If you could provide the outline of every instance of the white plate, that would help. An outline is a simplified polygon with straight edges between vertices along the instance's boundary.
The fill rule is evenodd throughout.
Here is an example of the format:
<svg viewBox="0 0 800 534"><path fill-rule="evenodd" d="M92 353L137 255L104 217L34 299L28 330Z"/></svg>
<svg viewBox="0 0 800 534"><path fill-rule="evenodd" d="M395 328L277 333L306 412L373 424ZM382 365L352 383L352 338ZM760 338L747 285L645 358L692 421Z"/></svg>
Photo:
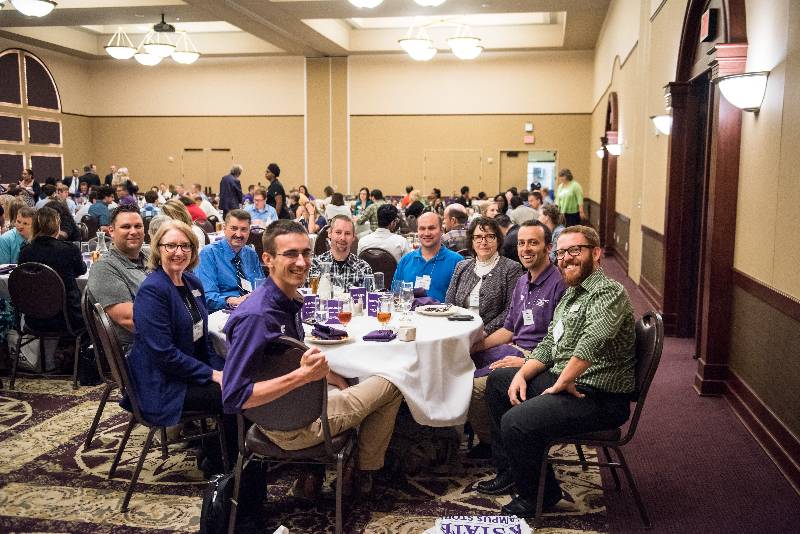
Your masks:
<svg viewBox="0 0 800 534"><path fill-rule="evenodd" d="M422 315L433 316L445 317L454 314L458 312L459 308L455 306L439 305L428 305L424 306L420 306L413 311Z"/></svg>
<svg viewBox="0 0 800 534"><path fill-rule="evenodd" d="M305 337L305 341L315 344L320 345L334 345L346 343L350 339L349 336L341 339L334 339L330 340L324 339L320 339L309 335L309 336Z"/></svg>

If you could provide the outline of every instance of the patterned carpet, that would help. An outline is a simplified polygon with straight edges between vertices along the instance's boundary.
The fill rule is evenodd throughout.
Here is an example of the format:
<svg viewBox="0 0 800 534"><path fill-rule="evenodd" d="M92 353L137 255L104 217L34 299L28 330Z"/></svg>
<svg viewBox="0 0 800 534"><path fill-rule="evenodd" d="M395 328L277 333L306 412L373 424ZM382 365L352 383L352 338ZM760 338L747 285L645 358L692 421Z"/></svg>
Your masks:
<svg viewBox="0 0 800 534"><path fill-rule="evenodd" d="M16 391L0 390L0 532L99 533L159 534L169 532L197 532L199 525L201 496L204 484L191 447L171 445L168 460L162 460L158 449L149 453L128 513L121 513L117 510L146 434L140 427L132 435L115 478L107 481L108 470L128 416L113 402L109 404L91 450L84 450L83 439L94 415L101 387L73 389L65 380L35 380L19 379ZM345 531L378 534L420 533L433 526L435 518L446 515L494 515L510 497L491 498L472 491L475 483L494 474L487 462L471 462L464 458L461 466L444 475L424 474L411 477L378 477L374 492L345 509ZM287 526L292 534L333 532L334 499L328 483L322 500L315 505L287 495L297 472L288 466L271 471L267 479L269 496L259 520L241 524L241 532L271 533L280 524ZM597 469L559 468L557 474L568 497L560 502L556 511L546 516L542 533L589 533L607 530L600 473ZM575 456L573 447L552 452L564 456Z"/></svg>

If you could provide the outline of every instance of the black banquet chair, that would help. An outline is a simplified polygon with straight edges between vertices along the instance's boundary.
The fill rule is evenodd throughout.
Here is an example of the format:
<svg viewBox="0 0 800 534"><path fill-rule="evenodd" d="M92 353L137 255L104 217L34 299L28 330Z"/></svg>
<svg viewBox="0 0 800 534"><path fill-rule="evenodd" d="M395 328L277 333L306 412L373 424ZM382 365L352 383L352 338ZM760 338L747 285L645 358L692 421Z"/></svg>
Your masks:
<svg viewBox="0 0 800 534"><path fill-rule="evenodd" d="M328 251L329 250L328 235L329 226L327 225L318 231L314 247L314 255L318 256Z"/></svg>
<svg viewBox="0 0 800 534"><path fill-rule="evenodd" d="M253 245L258 257L260 263L262 262L263 250L263 237L264 229L260 228L251 228L247 243L249 245Z"/></svg>
<svg viewBox="0 0 800 534"><path fill-rule="evenodd" d="M98 230L100 226L98 217L93 216L88 214L83 216L80 222L86 225L87 229L87 239L91 239L95 237Z"/></svg>
<svg viewBox="0 0 800 534"><path fill-rule="evenodd" d="M352 429L331 437L327 413L327 381L323 379L302 386L269 403L246 410L237 416L239 453L234 471L235 480L228 533L236 533L236 515L244 463L255 456L270 462L334 464L337 470L336 489L336 534L342 533L342 484L345 464L351 459L356 448L356 430ZM280 351L262 354L262 363L251 368L262 370L253 380L267 380L284 375L298 368L302 354L308 349L302 342L282 335L277 342L282 346ZM309 448L297 450L284 450L270 440L257 426L270 430L287 431L305 427L317 419L321 419L324 441L320 444ZM245 419L253 423L245 433Z"/></svg>
<svg viewBox="0 0 800 534"><path fill-rule="evenodd" d="M592 446L602 448L606 461L586 461L581 453L578 460L558 459L549 457L548 451L543 455L541 473L544 474L548 463L555 465L587 465L610 468L615 484L615 489L620 490L620 482L616 470L622 469L630 487L642 521L646 528L651 528L651 523L629 467L622 452L621 448L633 439L649 389L661 358L664 338L664 329L662 317L656 311L649 311L636 323L635 330L635 390L631 394L631 401L636 404L626 428L624 426L613 429L560 438L550 443L551 446L557 443L574 443L580 454L581 446ZM545 477L541 475L538 488L534 529L541 525ZM609 449L613 449L619 461L613 461Z"/></svg>
<svg viewBox="0 0 800 534"><path fill-rule="evenodd" d="M97 333L101 346L114 380L119 386L121 393L129 398L131 409L130 417L109 472L108 479L113 478L131 433L136 425L146 426L149 430L121 505L120 511L124 513L128 511L128 506L147 454L151 447L155 433L160 430L162 438L162 459L168 444L164 438L166 434L165 427L150 424L142 417L137 393L134 388L129 373L126 359L121 351L121 347L107 315L100 304L94 304L94 320L97 327ZM196 440L216 435L219 439L224 468L227 473L229 468L227 460L226 446L221 415L210 412L198 411L184 411L179 422L184 423L191 421L201 421L201 432L179 441ZM206 419L215 419L217 429L207 430Z"/></svg>
<svg viewBox="0 0 800 534"><path fill-rule="evenodd" d="M394 274L397 267L397 262L392 254L383 249L373 247L364 249L359 255L359 258L367 262L371 267L373 272L380 272L384 274L385 283L385 287L391 288Z"/></svg>
<svg viewBox="0 0 800 534"><path fill-rule="evenodd" d="M10 389L14 389L20 352L22 348L35 340L39 340L40 370L44 372L45 339L71 339L74 343L74 357L72 378L73 388L77 388L77 373L82 339L86 332L85 328L80 328L71 324L67 313L66 292L63 280L51 267L40 263L30 262L19 265L10 273L8 287L15 313L15 328L18 333L16 348L12 361ZM25 319L46 320L60 315L63 317L65 329L56 331L45 331L32 328Z"/></svg>

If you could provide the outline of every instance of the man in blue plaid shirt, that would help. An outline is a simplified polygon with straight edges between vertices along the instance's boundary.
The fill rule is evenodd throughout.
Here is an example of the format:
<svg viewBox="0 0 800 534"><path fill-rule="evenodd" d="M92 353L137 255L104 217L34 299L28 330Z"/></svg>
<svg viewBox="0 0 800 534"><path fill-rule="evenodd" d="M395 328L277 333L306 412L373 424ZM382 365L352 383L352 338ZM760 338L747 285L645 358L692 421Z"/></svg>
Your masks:
<svg viewBox="0 0 800 534"><path fill-rule="evenodd" d="M339 276L346 288L364 286L364 277L372 272L371 266L350 252L355 238L355 227L352 219L344 215L337 215L330 220L328 234L330 242L330 250L313 258L312 267L319 269L323 262L331 262L331 277L334 282Z"/></svg>

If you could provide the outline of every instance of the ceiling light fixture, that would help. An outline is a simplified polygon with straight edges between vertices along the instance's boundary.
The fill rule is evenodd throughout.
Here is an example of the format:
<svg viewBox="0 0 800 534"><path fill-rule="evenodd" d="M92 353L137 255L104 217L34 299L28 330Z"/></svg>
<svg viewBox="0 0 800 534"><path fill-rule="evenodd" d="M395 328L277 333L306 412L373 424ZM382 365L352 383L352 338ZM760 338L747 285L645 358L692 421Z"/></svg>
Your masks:
<svg viewBox="0 0 800 534"><path fill-rule="evenodd" d="M178 63L183 64L191 64L195 62L199 59L200 55L195 46L186 32L179 32L175 50L171 54L172 59Z"/></svg>
<svg viewBox="0 0 800 534"><path fill-rule="evenodd" d="M717 84L724 97L733 105L745 111L758 112L764 99L769 72L751 72L724 76L714 79L713 82Z"/></svg>
<svg viewBox="0 0 800 534"><path fill-rule="evenodd" d="M423 7L437 7L443 4L446 0L414 0L415 3Z"/></svg>
<svg viewBox="0 0 800 534"><path fill-rule="evenodd" d="M667 114L658 115L652 116L650 118L654 125L658 133L665 135L670 135L672 123L672 116Z"/></svg>
<svg viewBox="0 0 800 534"><path fill-rule="evenodd" d="M456 36L447 39L448 45L455 56L463 60L469 60L474 59L480 55L483 50L480 39L469 34L469 26L461 26Z"/></svg>
<svg viewBox="0 0 800 534"><path fill-rule="evenodd" d="M116 59L125 60L129 59L135 55L137 50L127 35L120 26L117 32L113 35L106 46L104 47L107 53L112 57Z"/></svg>
<svg viewBox="0 0 800 534"><path fill-rule="evenodd" d="M160 63L163 58L149 53L143 48L144 40L139 46L135 55L134 56L135 60L142 65L147 66L154 66Z"/></svg>
<svg viewBox="0 0 800 534"><path fill-rule="evenodd" d="M604 148L601 146L600 148L595 151L596 156L601 159L603 159L605 154Z"/></svg>
<svg viewBox="0 0 800 534"><path fill-rule="evenodd" d="M12 5L20 12L26 16L37 17L43 17L53 11L57 5L56 1L48 0L11 0Z"/></svg>
<svg viewBox="0 0 800 534"><path fill-rule="evenodd" d="M424 28L419 28L415 36L413 36L413 26L409 31L406 37L398 41L399 45L408 53L411 58L417 61L427 61L433 58L437 54L437 49L433 46L433 42L428 35Z"/></svg>
<svg viewBox="0 0 800 534"><path fill-rule="evenodd" d="M169 57L176 48L169 35L175 33L175 27L165 21L163 12L161 22L154 25L152 30L147 34L143 42L144 50L149 54L164 58Z"/></svg>
<svg viewBox="0 0 800 534"><path fill-rule="evenodd" d="M464 60L476 59L484 50L480 38L470 35L470 28L463 24L440 20L419 25L415 35L415 24L410 27L405 37L398 41L400 47L408 53L413 59L420 61L428 61L436 55L437 50L427 33L425 28L448 26L454 26L458 28L457 34L447 39L447 43L454 55L458 58Z"/></svg>
<svg viewBox="0 0 800 534"><path fill-rule="evenodd" d="M352 5L359 8L367 8L369 9L374 8L381 4L384 0L348 0Z"/></svg>

